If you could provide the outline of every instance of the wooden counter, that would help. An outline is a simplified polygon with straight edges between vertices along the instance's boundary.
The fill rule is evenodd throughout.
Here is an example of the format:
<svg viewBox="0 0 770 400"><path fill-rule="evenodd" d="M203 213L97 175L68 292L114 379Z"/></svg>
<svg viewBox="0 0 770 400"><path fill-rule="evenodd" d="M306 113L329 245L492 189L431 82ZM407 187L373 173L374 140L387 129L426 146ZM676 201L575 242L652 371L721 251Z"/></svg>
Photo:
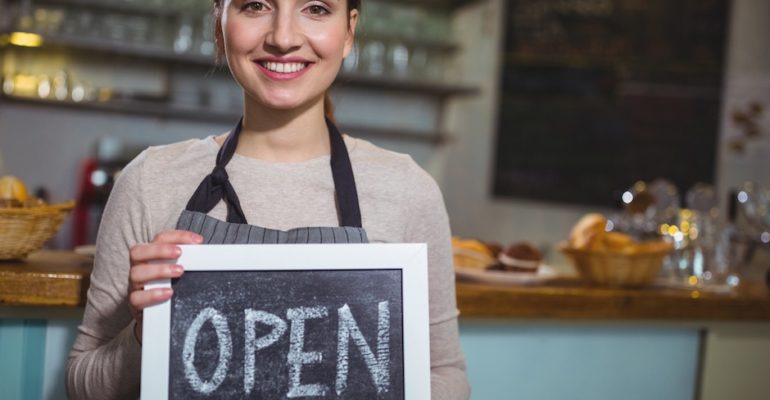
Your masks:
<svg viewBox="0 0 770 400"><path fill-rule="evenodd" d="M497 286L457 282L457 301L462 317L501 318L588 319L613 320L665 320L766 321L770 321L770 291L763 285L758 284L742 287L734 291L723 293L668 288L618 289L592 287L574 281L554 284L547 286Z"/></svg>
<svg viewBox="0 0 770 400"><path fill-rule="evenodd" d="M598 288L567 280L543 286L500 286L461 282L457 282L457 298L462 317L495 318L630 320L661 320L770 321L770 291L763 285L746 286L732 292L720 293L679 289L649 288L639 290ZM70 252L46 251L33 254L25 261L0 261L0 305L49 306L53 305L84 306L93 259Z"/></svg>
<svg viewBox="0 0 770 400"><path fill-rule="evenodd" d="M92 258L65 251L46 251L31 254L26 260L0 261L0 305L49 306L54 305L65 306L81 306L85 304L86 295L92 264Z"/></svg>

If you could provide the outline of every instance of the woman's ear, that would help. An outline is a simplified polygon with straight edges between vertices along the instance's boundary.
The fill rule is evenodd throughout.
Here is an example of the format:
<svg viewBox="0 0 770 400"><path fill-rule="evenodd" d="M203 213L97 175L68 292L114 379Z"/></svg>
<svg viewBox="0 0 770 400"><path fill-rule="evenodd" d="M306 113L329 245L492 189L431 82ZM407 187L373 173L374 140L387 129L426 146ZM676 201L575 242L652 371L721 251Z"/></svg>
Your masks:
<svg viewBox="0 0 770 400"><path fill-rule="evenodd" d="M347 57L353 47L355 43L355 36L356 28L359 17L359 11L356 9L352 9L350 12L348 26L348 31L346 37L343 57Z"/></svg>

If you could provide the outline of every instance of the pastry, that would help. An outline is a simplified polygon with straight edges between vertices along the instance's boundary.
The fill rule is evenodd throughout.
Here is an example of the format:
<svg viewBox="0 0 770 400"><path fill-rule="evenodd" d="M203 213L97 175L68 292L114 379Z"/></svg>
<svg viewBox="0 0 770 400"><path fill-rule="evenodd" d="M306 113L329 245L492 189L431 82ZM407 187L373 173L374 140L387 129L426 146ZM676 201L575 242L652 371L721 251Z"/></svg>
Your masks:
<svg viewBox="0 0 770 400"><path fill-rule="evenodd" d="M582 217L571 230L569 237L569 246L576 249L588 249L593 241L604 233L607 222L607 220L603 215L596 213L590 213Z"/></svg>
<svg viewBox="0 0 770 400"><path fill-rule="evenodd" d="M499 264L499 268L503 270L515 272L528 272L533 273L537 271L543 259L542 253L526 242L518 242L512 244L498 255Z"/></svg>
<svg viewBox="0 0 770 400"><path fill-rule="evenodd" d="M13 176L3 176L0 180L0 200L22 204L28 199L27 189L23 181Z"/></svg>
<svg viewBox="0 0 770 400"><path fill-rule="evenodd" d="M479 269L483 270L494 263L493 253L490 248L480 241L472 239L462 239L458 237L452 237L453 259L456 267Z"/></svg>

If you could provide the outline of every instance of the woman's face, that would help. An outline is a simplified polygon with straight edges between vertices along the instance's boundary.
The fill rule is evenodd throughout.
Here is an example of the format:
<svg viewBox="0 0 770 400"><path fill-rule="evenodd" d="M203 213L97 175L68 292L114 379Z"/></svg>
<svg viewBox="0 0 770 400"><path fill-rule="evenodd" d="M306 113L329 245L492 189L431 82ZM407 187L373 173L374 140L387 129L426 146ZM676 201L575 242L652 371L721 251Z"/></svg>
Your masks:
<svg viewBox="0 0 770 400"><path fill-rule="evenodd" d="M342 61L352 48L358 10L352 10L348 15L347 0L226 0L223 5L221 24L227 61L234 76L249 97L261 104L274 109L288 110L322 100L324 94L336 77Z"/></svg>

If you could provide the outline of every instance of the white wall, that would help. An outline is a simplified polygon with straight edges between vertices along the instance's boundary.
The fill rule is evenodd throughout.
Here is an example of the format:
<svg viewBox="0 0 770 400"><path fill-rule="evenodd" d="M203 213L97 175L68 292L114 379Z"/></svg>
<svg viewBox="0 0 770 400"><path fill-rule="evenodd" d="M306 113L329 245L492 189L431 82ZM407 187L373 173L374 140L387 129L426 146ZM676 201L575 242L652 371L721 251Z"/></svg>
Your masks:
<svg viewBox="0 0 770 400"><path fill-rule="evenodd" d="M746 180L754 181L770 189L770 39L770 23L770 2L765 0L734 0L733 5L726 69L726 80L723 98L723 111L719 155L718 183L723 195L731 188L739 187ZM730 115L736 111L745 110L750 102L761 102L765 109L760 121L762 137L748 141L745 153L741 154L729 150L728 141L741 133L738 128L731 120Z"/></svg>

